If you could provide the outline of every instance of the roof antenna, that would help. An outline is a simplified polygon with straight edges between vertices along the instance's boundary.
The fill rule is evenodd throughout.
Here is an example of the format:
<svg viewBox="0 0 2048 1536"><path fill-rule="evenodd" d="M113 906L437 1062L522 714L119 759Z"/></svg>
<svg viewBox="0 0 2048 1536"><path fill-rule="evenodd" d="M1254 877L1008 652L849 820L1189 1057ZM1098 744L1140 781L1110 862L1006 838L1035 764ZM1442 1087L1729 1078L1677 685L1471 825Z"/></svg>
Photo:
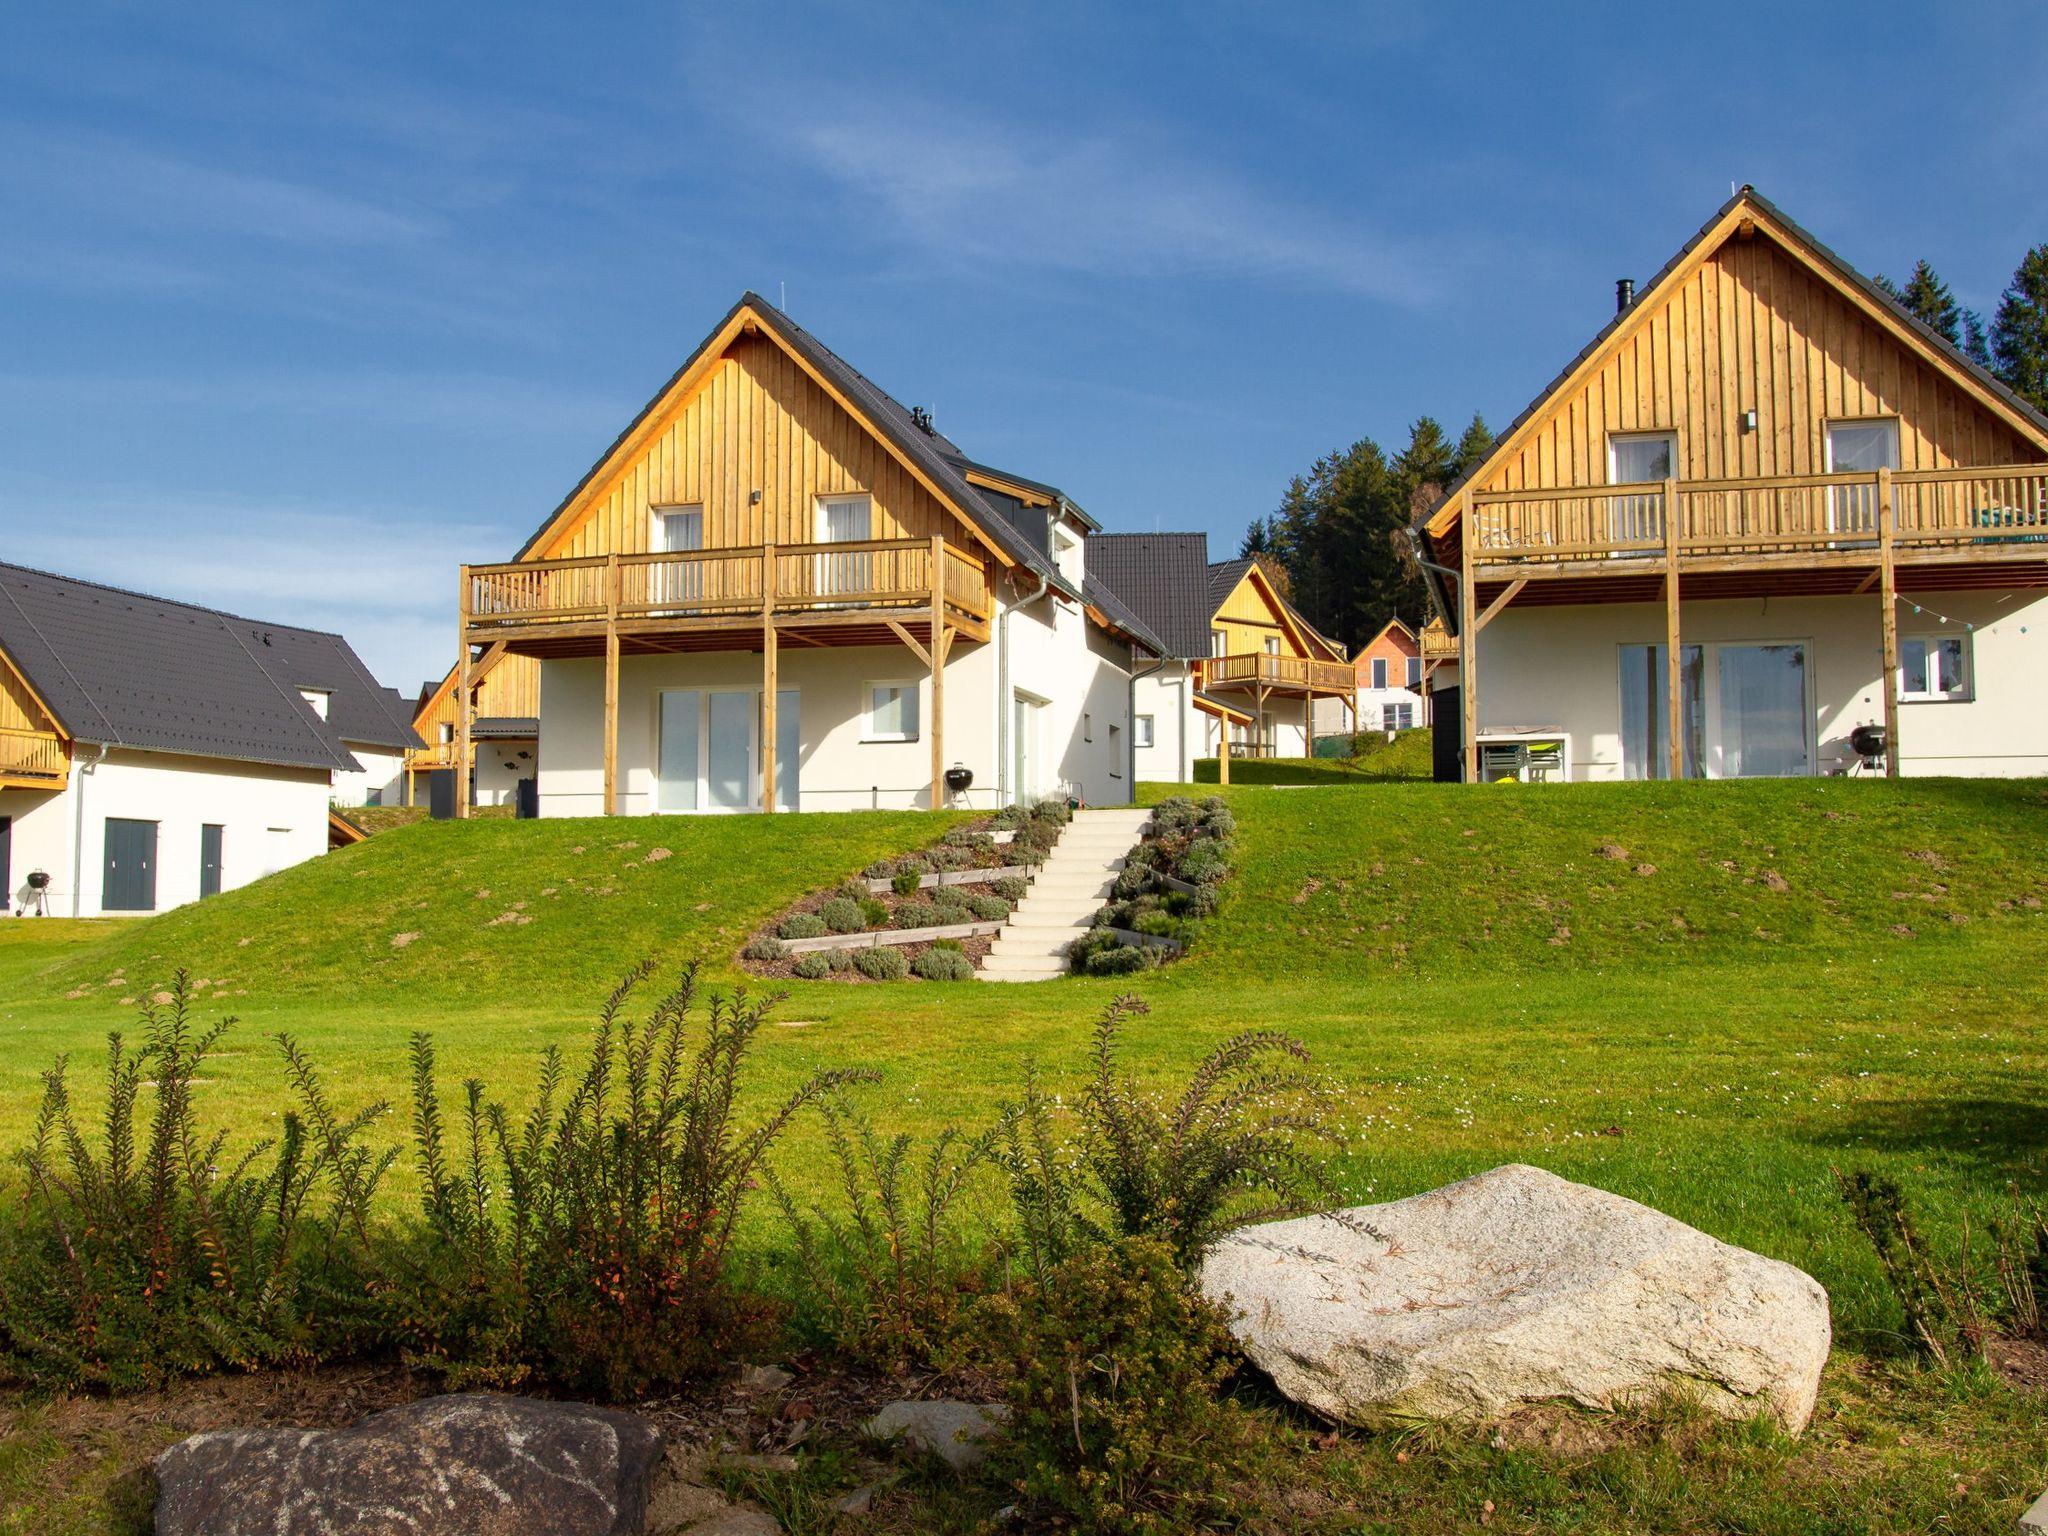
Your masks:
<svg viewBox="0 0 2048 1536"><path fill-rule="evenodd" d="M786 312L786 280L778 280L778 307Z"/></svg>

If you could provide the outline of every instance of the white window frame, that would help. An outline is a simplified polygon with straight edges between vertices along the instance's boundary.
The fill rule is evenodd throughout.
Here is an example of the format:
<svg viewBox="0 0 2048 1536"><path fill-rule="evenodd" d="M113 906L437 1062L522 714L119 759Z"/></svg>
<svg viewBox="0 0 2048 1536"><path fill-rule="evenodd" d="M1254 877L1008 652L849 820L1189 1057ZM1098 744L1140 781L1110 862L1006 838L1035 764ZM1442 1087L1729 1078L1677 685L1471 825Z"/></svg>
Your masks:
<svg viewBox="0 0 2048 1536"><path fill-rule="evenodd" d="M1721 704L1721 656L1724 649L1798 648L1803 652L1802 681L1803 750L1808 766L1806 774L1791 777L1819 777L1825 772L1821 760L1815 671L1816 643L1813 637L1765 637L1708 641L1683 641L1682 650L1698 649L1701 656L1700 774L1703 779L1726 780ZM1621 719L1621 656L1631 647L1657 648L1665 643L1661 638L1622 642L1616 649L1617 720ZM1625 748L1617 741L1616 766L1622 764ZM1662 738L1651 746L1657 754L1666 750Z"/></svg>
<svg viewBox="0 0 2048 1536"><path fill-rule="evenodd" d="M1268 657L1279 657L1282 653L1282 637L1278 635L1269 635L1264 637L1264 652Z"/></svg>
<svg viewBox="0 0 2048 1536"><path fill-rule="evenodd" d="M1112 778L1123 778L1123 754L1120 739L1121 729L1115 722L1108 725L1108 743L1110 751L1110 762L1109 773Z"/></svg>
<svg viewBox="0 0 2048 1536"><path fill-rule="evenodd" d="M1405 656L1404 684L1411 691L1419 690L1422 682L1422 658L1418 656Z"/></svg>
<svg viewBox="0 0 2048 1536"><path fill-rule="evenodd" d="M875 531L874 495L865 491L817 495L814 504L814 542L824 545L873 541ZM872 585L873 557L860 553L838 554L821 551L812 560L817 597L829 600L823 606L844 606L862 601ZM859 504L866 506L866 533L862 540L835 540L830 533L830 513L835 509Z"/></svg>
<svg viewBox="0 0 2048 1536"><path fill-rule="evenodd" d="M1371 687L1375 690L1387 690L1391 671L1386 657L1373 657L1371 661Z"/></svg>
<svg viewBox="0 0 2048 1536"><path fill-rule="evenodd" d="M1874 535L1877 531L1878 512L1875 489L1870 486L1829 486L1827 499L1829 532L1850 532ZM1888 429L1891 466L1895 470L1901 461L1902 433L1900 418L1896 416L1859 417L1825 418L1822 423L1825 472L1829 474L1844 473L1835 464L1835 435L1838 429Z"/></svg>
<svg viewBox="0 0 2048 1536"><path fill-rule="evenodd" d="M1899 698L1902 703L1966 703L1974 701L1974 646L1971 632L1951 630L1908 632L1899 636L1900 653ZM1947 642L1960 643L1960 680L1955 691L1943 691L1930 686L1938 675L1935 669L1936 648ZM1904 648L1910 642L1920 642L1924 647L1919 679L1913 678L1907 667Z"/></svg>
<svg viewBox="0 0 2048 1536"><path fill-rule="evenodd" d="M865 743L892 743L915 742L920 739L924 710L922 685L918 680L902 679L880 679L863 683L863 733L861 740ZM910 699L913 711L913 729L908 732L887 732L876 728L876 691L882 689L900 690Z"/></svg>
<svg viewBox="0 0 2048 1536"><path fill-rule="evenodd" d="M1610 531L1615 539L1632 541L1663 540L1664 512L1661 493L1608 498ZM1606 469L1609 484L1640 483L1621 480L1617 468L1618 450L1622 445L1659 440L1666 444L1672 476L1676 476L1679 463L1679 438L1675 428L1608 433L1606 448Z"/></svg>
<svg viewBox="0 0 2048 1536"><path fill-rule="evenodd" d="M1139 714L1134 717L1134 744L1141 749L1149 749L1155 745L1156 735L1156 727L1155 716L1151 714Z"/></svg>
<svg viewBox="0 0 2048 1536"><path fill-rule="evenodd" d="M1228 630L1218 627L1212 627L1210 638L1210 657L1221 658L1228 654Z"/></svg>
<svg viewBox="0 0 2048 1536"><path fill-rule="evenodd" d="M452 722L443 721L438 724L438 744L442 746L453 746L455 739L456 725Z"/></svg>
<svg viewBox="0 0 2048 1536"><path fill-rule="evenodd" d="M331 690L312 688L301 688L300 693L302 698L318 717L324 721L330 719Z"/></svg>

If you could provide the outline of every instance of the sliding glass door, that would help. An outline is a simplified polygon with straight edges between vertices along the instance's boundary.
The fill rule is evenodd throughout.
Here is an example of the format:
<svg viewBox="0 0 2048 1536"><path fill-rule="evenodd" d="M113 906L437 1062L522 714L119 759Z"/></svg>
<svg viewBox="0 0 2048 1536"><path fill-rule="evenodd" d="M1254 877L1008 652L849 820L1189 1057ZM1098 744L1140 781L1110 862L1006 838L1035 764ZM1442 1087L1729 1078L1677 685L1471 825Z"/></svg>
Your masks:
<svg viewBox="0 0 2048 1536"><path fill-rule="evenodd" d="M1718 646L1720 775L1724 777L1774 777L1807 775L1812 772L1806 678L1806 649L1800 643Z"/></svg>
<svg viewBox="0 0 2048 1536"><path fill-rule="evenodd" d="M1801 642L1747 642L1681 647L1681 741L1685 776L1725 778L1801 776L1814 772L1813 723L1807 683L1807 647ZM1625 645L1620 648L1622 769L1626 779L1659 779L1669 777L1667 648L1661 645Z"/></svg>
<svg viewBox="0 0 2048 1536"><path fill-rule="evenodd" d="M1661 645L1626 645L1621 648L1622 752L1625 779L1661 779L1669 777L1668 647ZM1681 646L1681 730L1685 778L1701 777L1704 714L1703 657L1700 646Z"/></svg>
<svg viewBox="0 0 2048 1536"><path fill-rule="evenodd" d="M660 694L656 810L669 813L750 811L760 809L760 690L665 690ZM801 731L799 690L777 691L776 784L778 809L793 810L799 806Z"/></svg>

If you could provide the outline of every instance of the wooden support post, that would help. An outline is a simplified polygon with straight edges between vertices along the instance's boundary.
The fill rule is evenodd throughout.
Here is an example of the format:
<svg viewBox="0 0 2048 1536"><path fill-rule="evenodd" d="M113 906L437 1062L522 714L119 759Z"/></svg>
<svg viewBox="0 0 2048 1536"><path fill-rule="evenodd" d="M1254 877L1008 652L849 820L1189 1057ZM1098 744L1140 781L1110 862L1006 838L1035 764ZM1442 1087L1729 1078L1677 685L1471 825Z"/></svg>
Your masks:
<svg viewBox="0 0 2048 1536"><path fill-rule="evenodd" d="M603 814L609 816L617 813L617 763L619 652L618 616L620 574L617 554L608 555L605 571L606 608L602 764Z"/></svg>
<svg viewBox="0 0 2048 1536"><path fill-rule="evenodd" d="M946 631L944 601L945 550L943 537L935 534L930 540L931 624L929 643L931 683L931 808L937 810L944 806L944 679L949 637Z"/></svg>
<svg viewBox="0 0 2048 1536"><path fill-rule="evenodd" d="M1460 627L1460 684L1462 711L1463 779L1467 784L1479 782L1478 737L1478 683L1476 665L1477 629L1477 603L1474 557L1476 534L1473 524L1473 509L1468 501L1461 523L1461 565L1459 615Z"/></svg>
<svg viewBox="0 0 2048 1536"><path fill-rule="evenodd" d="M1219 784L1226 786L1230 783L1230 724L1227 718L1219 717L1219 747L1218 752Z"/></svg>
<svg viewBox="0 0 2048 1536"><path fill-rule="evenodd" d="M772 814L778 809L776 777L777 769L778 641L774 615L776 588L776 551L773 543L763 547L762 611L763 631L763 684L760 727L761 801L763 813Z"/></svg>
<svg viewBox="0 0 2048 1536"><path fill-rule="evenodd" d="M1880 584L1884 715L1886 738L1886 777L1895 779L1900 773L1901 743L1899 737L1899 666L1894 545L1896 527L1892 471L1882 468L1878 471Z"/></svg>
<svg viewBox="0 0 2048 1536"><path fill-rule="evenodd" d="M457 760L453 768L455 814L457 819L467 819L470 809L471 720L472 710L471 683L471 650L468 630L471 613L471 581L468 565L460 566L458 660L456 691L457 724L456 733Z"/></svg>
<svg viewBox="0 0 2048 1536"><path fill-rule="evenodd" d="M1684 778L1684 736L1682 707L1683 677L1681 655L1679 550L1680 546L1680 519L1676 478L1670 476L1664 481L1663 500L1667 669L1668 775L1674 781Z"/></svg>

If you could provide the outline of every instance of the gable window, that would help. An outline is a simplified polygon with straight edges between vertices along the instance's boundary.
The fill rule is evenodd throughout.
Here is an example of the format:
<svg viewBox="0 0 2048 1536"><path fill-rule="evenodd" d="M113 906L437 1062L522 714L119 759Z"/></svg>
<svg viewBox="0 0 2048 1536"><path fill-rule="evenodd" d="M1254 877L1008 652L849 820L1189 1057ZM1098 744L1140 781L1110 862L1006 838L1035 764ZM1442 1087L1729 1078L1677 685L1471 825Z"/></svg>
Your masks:
<svg viewBox="0 0 2048 1536"><path fill-rule="evenodd" d="M1221 628L1216 628L1211 630L1211 649L1210 653L1212 657L1221 658L1227 654L1228 636L1227 631Z"/></svg>
<svg viewBox="0 0 2048 1536"><path fill-rule="evenodd" d="M1608 441L1608 481L1616 485L1663 481L1676 475L1677 443L1675 431L1611 434ZM1661 544L1664 534L1661 492L1610 498L1611 535L1617 544Z"/></svg>
<svg viewBox="0 0 2048 1536"><path fill-rule="evenodd" d="M704 522L702 505L694 504L652 508L651 547L656 553L678 553L703 549ZM704 565L695 561L677 561L648 566L646 573L649 600L682 604L701 599Z"/></svg>
<svg viewBox="0 0 2048 1536"><path fill-rule="evenodd" d="M326 721L329 717L330 693L326 690L308 688L300 690L302 698L319 718Z"/></svg>
<svg viewBox="0 0 2048 1536"><path fill-rule="evenodd" d="M1422 662L1419 656L1406 657L1405 674L1405 685L1412 690L1419 689L1422 681Z"/></svg>
<svg viewBox="0 0 2048 1536"><path fill-rule="evenodd" d="M1371 687L1379 691L1388 687L1388 666L1386 658L1374 658L1371 663Z"/></svg>
<svg viewBox="0 0 2048 1536"><path fill-rule="evenodd" d="M880 682L867 685L867 723L866 740L900 742L917 740L919 733L919 686L912 682Z"/></svg>
<svg viewBox="0 0 2048 1536"><path fill-rule="evenodd" d="M1155 741L1155 716L1148 714L1142 714L1135 717L1134 724L1134 738L1136 746L1140 748L1151 748Z"/></svg>
<svg viewBox="0 0 2048 1536"><path fill-rule="evenodd" d="M1903 701L1967 701L1971 696L1970 644L1967 634L1901 636L1899 642L1900 667L1899 694Z"/></svg>
<svg viewBox="0 0 2048 1536"><path fill-rule="evenodd" d="M1080 539L1066 529L1057 526L1053 528L1052 544L1055 563L1062 577L1077 586L1081 583L1083 576Z"/></svg>
<svg viewBox="0 0 2048 1536"><path fill-rule="evenodd" d="M452 722L440 722L438 729L438 740L440 745L449 746L454 743L455 727Z"/></svg>
<svg viewBox="0 0 2048 1536"><path fill-rule="evenodd" d="M1278 657L1281 653L1282 645L1281 639L1278 635L1264 636L1264 651L1266 655Z"/></svg>
<svg viewBox="0 0 2048 1536"><path fill-rule="evenodd" d="M817 501L816 542L831 544L862 543L872 538L872 500L866 493L820 496ZM845 553L822 553L815 557L815 578L817 596L861 598L873 590L873 556L865 551Z"/></svg>
<svg viewBox="0 0 2048 1536"><path fill-rule="evenodd" d="M1825 427L1827 472L1831 474L1873 474L1880 469L1898 469L1900 461L1898 420L1882 419L1828 422ZM1830 487L1829 494L1830 531L1876 534L1878 519L1877 488L1872 484Z"/></svg>

